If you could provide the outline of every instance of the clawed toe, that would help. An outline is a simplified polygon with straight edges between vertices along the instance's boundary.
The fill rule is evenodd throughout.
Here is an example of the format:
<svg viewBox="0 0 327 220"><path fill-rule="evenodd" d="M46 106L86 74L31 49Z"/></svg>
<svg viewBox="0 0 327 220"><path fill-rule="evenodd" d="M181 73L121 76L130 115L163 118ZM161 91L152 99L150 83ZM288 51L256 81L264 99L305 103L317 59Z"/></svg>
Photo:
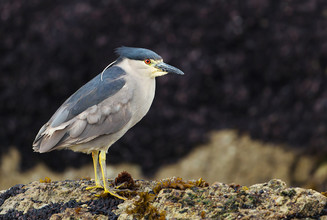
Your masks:
<svg viewBox="0 0 327 220"><path fill-rule="evenodd" d="M101 197L108 197L108 195L110 195L119 199L123 200L127 200L127 198L125 198L112 191L106 190L104 190L100 195L96 195L96 196Z"/></svg>
<svg viewBox="0 0 327 220"><path fill-rule="evenodd" d="M99 189L103 189L104 187L100 185L98 185L94 186L86 187L85 190Z"/></svg>
<svg viewBox="0 0 327 220"><path fill-rule="evenodd" d="M85 190L99 189L103 189L105 190L100 194L95 196L100 197L108 197L110 195L119 199L125 200L127 199L123 197L112 191L111 191L104 189L105 188L104 187L100 185L98 185L94 186L86 187Z"/></svg>

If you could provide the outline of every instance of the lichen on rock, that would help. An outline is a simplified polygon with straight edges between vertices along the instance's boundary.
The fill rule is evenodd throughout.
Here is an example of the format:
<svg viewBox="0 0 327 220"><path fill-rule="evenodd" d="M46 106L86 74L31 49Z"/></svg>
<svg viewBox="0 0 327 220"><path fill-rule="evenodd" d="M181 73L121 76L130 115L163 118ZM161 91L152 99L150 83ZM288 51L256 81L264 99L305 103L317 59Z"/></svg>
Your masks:
<svg viewBox="0 0 327 220"><path fill-rule="evenodd" d="M128 199L124 201L111 197L104 198L96 196L101 190L88 191L84 189L95 183L89 180L46 182L34 182L24 185L17 185L0 193L0 219L68 219L72 217L78 219L169 219L173 218L180 219L217 219L221 218L236 219L245 219L254 218L259 219L270 218L275 219L318 218L327 215L327 198L319 192L309 189L287 187L283 180L273 179L266 183L257 184L250 186L242 186L235 184L227 184L216 182L210 185L201 179L188 181L175 177L165 179L158 181L132 180L131 177L125 178L120 177L117 181L110 181L110 186L120 194ZM124 184L124 179L128 180L129 184Z"/></svg>

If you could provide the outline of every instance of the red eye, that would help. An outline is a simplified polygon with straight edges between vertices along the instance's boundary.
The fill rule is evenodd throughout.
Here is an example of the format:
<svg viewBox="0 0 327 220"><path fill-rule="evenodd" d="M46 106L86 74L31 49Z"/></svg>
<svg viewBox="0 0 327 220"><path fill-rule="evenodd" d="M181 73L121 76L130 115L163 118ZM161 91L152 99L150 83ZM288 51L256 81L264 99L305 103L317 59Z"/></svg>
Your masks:
<svg viewBox="0 0 327 220"><path fill-rule="evenodd" d="M149 64L147 65L151 64L151 60L150 59L146 59L144 60L145 64Z"/></svg>

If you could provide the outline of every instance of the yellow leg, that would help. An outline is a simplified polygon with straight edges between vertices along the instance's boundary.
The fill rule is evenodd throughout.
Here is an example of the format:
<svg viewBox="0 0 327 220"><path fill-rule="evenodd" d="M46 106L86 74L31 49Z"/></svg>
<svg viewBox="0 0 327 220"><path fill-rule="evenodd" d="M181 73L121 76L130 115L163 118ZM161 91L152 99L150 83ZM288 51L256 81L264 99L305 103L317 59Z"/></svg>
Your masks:
<svg viewBox="0 0 327 220"><path fill-rule="evenodd" d="M93 151L92 154L93 163L94 167L95 179L95 184L96 184L95 186L87 187L86 190L90 190L96 188L103 188L100 183L99 172L99 151Z"/></svg>
<svg viewBox="0 0 327 220"><path fill-rule="evenodd" d="M106 151L101 150L103 151L100 152L99 161L100 159L100 164L102 175L104 190L104 194L109 194L120 199L125 200L127 199L125 198L120 196L114 192L109 191L108 186L108 184L106 176Z"/></svg>
<svg viewBox="0 0 327 220"><path fill-rule="evenodd" d="M99 151L95 151L93 152L92 153L93 163L94 167L95 179L96 186L100 186L101 184L100 185L99 170Z"/></svg>
<svg viewBox="0 0 327 220"><path fill-rule="evenodd" d="M105 151L101 151L99 157L99 161L101 169L103 184L105 192L106 191L108 191L108 184L106 176L107 175L106 170L106 153Z"/></svg>

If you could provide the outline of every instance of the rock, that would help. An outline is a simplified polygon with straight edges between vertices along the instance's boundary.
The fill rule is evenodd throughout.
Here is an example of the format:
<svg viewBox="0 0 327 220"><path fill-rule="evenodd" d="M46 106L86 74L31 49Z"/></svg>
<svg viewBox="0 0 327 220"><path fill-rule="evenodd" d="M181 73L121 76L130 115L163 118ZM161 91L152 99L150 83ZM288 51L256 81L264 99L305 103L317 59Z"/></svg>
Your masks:
<svg viewBox="0 0 327 220"><path fill-rule="evenodd" d="M133 180L127 185L118 180L110 182L111 187L115 187L115 182L122 185L114 190L128 199L124 201L111 197L96 196L101 193L101 189L85 190L86 187L91 186L95 182L88 180L50 182L48 178L44 183L34 182L24 185L16 185L9 189L0 192L0 219L69 219L73 218L78 219L163 219L214 219L224 218L233 219L247 219L251 218L261 219L265 218L276 219L310 218L327 217L327 198L319 192L310 189L294 188L288 188L283 181L276 179L271 180L267 183L257 184L248 187L235 184L227 184L216 182L210 185L201 179L197 180L186 181L175 177L156 181Z"/></svg>
<svg viewBox="0 0 327 220"><path fill-rule="evenodd" d="M209 182L218 181L229 183L234 182L245 185L251 185L260 182L264 182L273 178L282 179L288 184L304 186L311 184L312 180L312 175L317 163L317 159L306 155L299 155L293 150L287 149L286 146L267 143L252 139L249 135L245 134L240 135L236 130L222 130L213 132L210 134L210 141L206 144L196 148L188 155L180 160L176 164L171 164L160 169L156 175L156 179L160 179L165 177L174 175L188 179L192 179L196 178L200 175ZM327 177L321 177L321 181ZM325 187L318 187L322 190Z"/></svg>
<svg viewBox="0 0 327 220"><path fill-rule="evenodd" d="M326 190L327 180L327 162L322 162L324 163L319 164L319 166L318 166L313 174L312 181L313 184L312 185L316 188Z"/></svg>
<svg viewBox="0 0 327 220"><path fill-rule="evenodd" d="M84 216L88 215L101 219L102 217L109 216L116 217L116 215L111 212L111 208L116 206L122 201L111 198L105 199L95 197L93 193L83 190L94 182L87 180L74 181L66 180L67 181L55 182L50 181L43 183L35 182L25 185L17 185L6 191L2 191L0 198L0 219L7 219L18 218L23 216L33 219L39 218L40 219L60 219L72 214L70 209L74 209L73 216L78 216L82 213L90 213ZM86 207L87 212L84 211Z"/></svg>

